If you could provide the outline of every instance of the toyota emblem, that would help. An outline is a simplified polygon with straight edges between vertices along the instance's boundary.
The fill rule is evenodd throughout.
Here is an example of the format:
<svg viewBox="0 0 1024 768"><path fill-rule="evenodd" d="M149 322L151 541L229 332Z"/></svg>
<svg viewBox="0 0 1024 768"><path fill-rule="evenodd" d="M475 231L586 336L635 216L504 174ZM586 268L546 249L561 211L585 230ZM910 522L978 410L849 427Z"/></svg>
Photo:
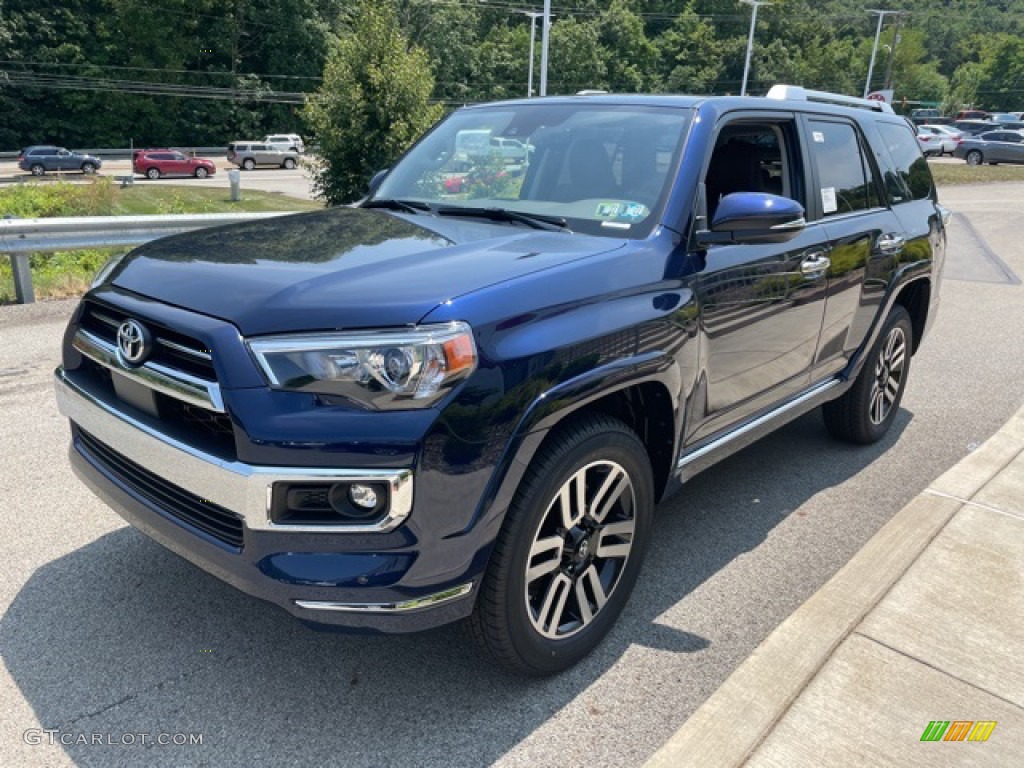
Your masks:
<svg viewBox="0 0 1024 768"><path fill-rule="evenodd" d="M149 354L151 347L151 338L149 332L138 322L132 319L128 319L120 324L117 334L118 355L125 364L136 366L141 364Z"/></svg>

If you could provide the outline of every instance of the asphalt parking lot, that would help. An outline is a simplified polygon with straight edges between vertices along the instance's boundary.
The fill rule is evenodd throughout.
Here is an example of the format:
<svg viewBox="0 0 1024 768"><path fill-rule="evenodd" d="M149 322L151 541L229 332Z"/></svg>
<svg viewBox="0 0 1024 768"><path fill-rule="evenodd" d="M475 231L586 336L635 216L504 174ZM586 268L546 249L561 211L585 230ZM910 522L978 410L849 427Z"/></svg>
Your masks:
<svg viewBox="0 0 1024 768"><path fill-rule="evenodd" d="M56 411L49 382L71 302L0 308L0 496L6 503L0 526L0 765L208 765L481 766L627 766L640 764L656 750L777 625L829 578L904 504L998 428L1024 402L1024 287L1024 252L1017 219L1024 208L1024 183L943 189L942 201L955 211L939 319L913 362L903 408L890 435L879 445L860 449L831 442L813 413L697 477L681 494L660 507L655 538L633 600L607 641L579 666L558 678L529 682L500 673L478 658L453 627L418 636L368 637L312 633L277 609L238 593L125 526L72 476L66 458L67 426ZM200 746L155 745L157 734L202 734ZM51 744L40 728L70 735L70 745Z"/></svg>

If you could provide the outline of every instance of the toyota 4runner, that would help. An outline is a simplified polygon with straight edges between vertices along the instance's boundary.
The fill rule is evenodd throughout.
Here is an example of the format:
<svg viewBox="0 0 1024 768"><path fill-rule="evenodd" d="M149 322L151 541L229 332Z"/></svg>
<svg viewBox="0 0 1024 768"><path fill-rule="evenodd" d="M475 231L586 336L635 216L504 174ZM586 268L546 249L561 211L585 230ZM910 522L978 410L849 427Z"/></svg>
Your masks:
<svg viewBox="0 0 1024 768"><path fill-rule="evenodd" d="M765 98L595 95L505 102L459 109L428 133L389 170L373 177L370 194L358 205L176 235L143 246L106 266L70 321L55 385L61 410L71 421L70 457L82 480L132 524L175 552L240 589L277 604L305 622L366 631L409 632L461 619L494 659L524 674L550 674L577 662L606 635L630 596L656 523L653 508L695 473L808 410L822 407L826 429L841 439L870 444L885 435L897 414L913 357L936 314L948 214L938 205L930 173L907 122L880 103L778 85ZM509 167L500 152L476 155L468 168L457 138L472 133L531 147L521 166Z"/></svg>

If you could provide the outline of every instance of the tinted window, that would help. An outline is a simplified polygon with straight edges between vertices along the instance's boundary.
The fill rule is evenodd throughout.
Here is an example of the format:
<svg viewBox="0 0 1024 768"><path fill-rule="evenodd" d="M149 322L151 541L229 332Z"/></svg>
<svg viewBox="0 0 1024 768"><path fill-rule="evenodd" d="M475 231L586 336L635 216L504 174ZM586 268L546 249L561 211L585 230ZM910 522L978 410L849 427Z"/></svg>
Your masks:
<svg viewBox="0 0 1024 768"><path fill-rule="evenodd" d="M909 131L899 125L881 122L876 125L893 165L893 172L885 173L886 191L892 204L928 198L932 193L932 177L926 161L922 155L915 138Z"/></svg>
<svg viewBox="0 0 1024 768"><path fill-rule="evenodd" d="M858 135L853 126L847 123L811 121L811 151L818 169L819 191L824 216L836 215L869 209L879 204L873 175L864 155ZM912 141L914 136L907 132Z"/></svg>
<svg viewBox="0 0 1024 768"><path fill-rule="evenodd" d="M803 203L803 197L794 180L800 177L793 165L797 160L799 153L793 152L795 127L789 122L766 124L742 122L724 127L716 140L705 179L705 187L709 220L713 218L722 197L737 192L760 192L786 196Z"/></svg>

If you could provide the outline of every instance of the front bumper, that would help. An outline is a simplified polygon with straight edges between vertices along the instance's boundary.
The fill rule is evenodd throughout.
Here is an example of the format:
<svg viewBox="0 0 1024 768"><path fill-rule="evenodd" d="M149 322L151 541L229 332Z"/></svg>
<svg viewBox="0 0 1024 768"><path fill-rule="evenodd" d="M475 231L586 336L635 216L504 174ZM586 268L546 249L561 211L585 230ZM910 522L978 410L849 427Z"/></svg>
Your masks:
<svg viewBox="0 0 1024 768"><path fill-rule="evenodd" d="M337 469L257 466L221 459L174 440L121 406L78 385L62 368L54 373L58 408L72 423L71 461L76 473L97 495L134 526L179 555L248 594L273 602L306 622L375 631L404 632L425 629L459 619L470 612L477 574L470 568L425 581L422 577L423 533L403 524L412 512L414 479L412 469ZM339 480L387 482L391 491L391 505L386 515L374 524L339 526L276 524L269 515L270 492L276 482ZM241 517L245 544L237 548L204 533L173 512L173 494L179 491ZM114 450L129 467L128 474L139 472L174 486L172 495L148 492L111 469L95 446ZM430 542L433 556L443 555L435 542Z"/></svg>

